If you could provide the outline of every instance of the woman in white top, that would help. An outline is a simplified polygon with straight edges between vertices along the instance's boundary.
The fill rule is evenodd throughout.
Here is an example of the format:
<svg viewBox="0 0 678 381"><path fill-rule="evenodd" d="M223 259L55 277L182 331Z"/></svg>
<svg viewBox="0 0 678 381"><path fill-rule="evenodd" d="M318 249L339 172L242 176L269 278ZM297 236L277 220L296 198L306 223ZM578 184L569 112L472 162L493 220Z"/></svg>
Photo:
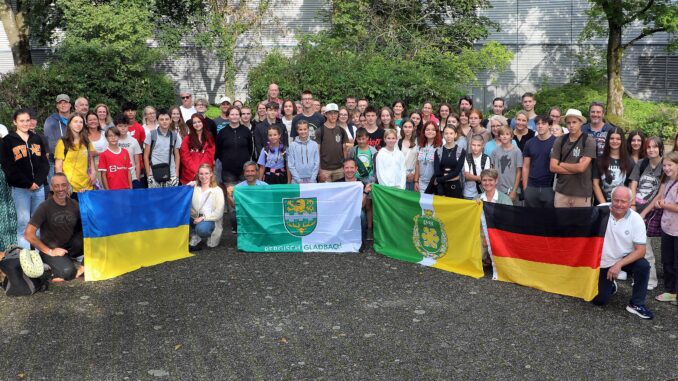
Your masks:
<svg viewBox="0 0 678 381"><path fill-rule="evenodd" d="M281 113L281 117L282 123L286 126L289 140L291 143L294 139L291 138L292 126L292 122L294 117L297 113L295 104L291 99L287 99L283 101Z"/></svg>
<svg viewBox="0 0 678 381"><path fill-rule="evenodd" d="M341 107L339 110L337 125L346 131L348 139L348 143L347 145L349 150L354 144L355 140L355 136L357 129L349 120L350 116L349 117L349 112L345 107Z"/></svg>
<svg viewBox="0 0 678 381"><path fill-rule="evenodd" d="M400 133L401 138L398 143L398 147L403 153L405 157L406 179L406 189L414 191L414 179L417 162L417 154L418 152L416 142L416 133L414 125L412 121L406 118L402 123Z"/></svg>
<svg viewBox="0 0 678 381"><path fill-rule="evenodd" d="M143 123L142 127L144 128L145 134L146 136L150 135L152 131L156 130L159 125L157 121L157 110L152 106L146 106L143 111L142 119Z"/></svg>
<svg viewBox="0 0 678 381"><path fill-rule="evenodd" d="M100 103L102 104L97 104L93 110L96 114L98 118L99 124L103 132L104 131L113 126L113 121L108 108L107 104Z"/></svg>
<svg viewBox="0 0 678 381"><path fill-rule="evenodd" d="M378 184L403 189L406 187L406 180L405 157L403 153L396 147L397 141L397 132L391 128L387 128L384 132L384 139L386 146L382 148L376 156L375 162L376 173Z"/></svg>
<svg viewBox="0 0 678 381"><path fill-rule="evenodd" d="M212 167L207 164L202 164L198 169L196 176L191 208L191 217L189 251L196 251L203 248L203 239L207 238L207 247L213 247L218 246L222 233L222 222L223 218L225 201L223 192L217 183Z"/></svg>

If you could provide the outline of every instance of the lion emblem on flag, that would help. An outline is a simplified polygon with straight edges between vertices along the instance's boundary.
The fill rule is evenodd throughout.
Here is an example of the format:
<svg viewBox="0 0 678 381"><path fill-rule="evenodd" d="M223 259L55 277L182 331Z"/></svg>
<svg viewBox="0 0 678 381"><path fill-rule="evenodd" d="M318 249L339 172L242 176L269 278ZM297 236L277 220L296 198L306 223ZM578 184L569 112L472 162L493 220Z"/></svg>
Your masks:
<svg viewBox="0 0 678 381"><path fill-rule="evenodd" d="M301 237L309 235L315 230L318 221L317 214L317 198L286 198L282 199L284 222L287 232L296 237Z"/></svg>
<svg viewBox="0 0 678 381"><path fill-rule="evenodd" d="M414 217L413 240L414 245L418 252L425 257L436 259L440 258L447 253L448 243L447 236L442 221L435 217L433 210L424 210L423 213Z"/></svg>

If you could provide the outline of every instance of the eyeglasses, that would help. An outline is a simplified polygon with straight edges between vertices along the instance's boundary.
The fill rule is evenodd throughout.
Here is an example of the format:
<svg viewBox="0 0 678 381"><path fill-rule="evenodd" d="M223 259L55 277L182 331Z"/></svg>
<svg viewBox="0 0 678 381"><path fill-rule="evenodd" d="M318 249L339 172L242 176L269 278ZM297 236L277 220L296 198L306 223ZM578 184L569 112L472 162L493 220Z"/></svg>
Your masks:
<svg viewBox="0 0 678 381"><path fill-rule="evenodd" d="M187 95L189 96L181 96L182 101L183 100L192 98L191 97L191 95Z"/></svg>

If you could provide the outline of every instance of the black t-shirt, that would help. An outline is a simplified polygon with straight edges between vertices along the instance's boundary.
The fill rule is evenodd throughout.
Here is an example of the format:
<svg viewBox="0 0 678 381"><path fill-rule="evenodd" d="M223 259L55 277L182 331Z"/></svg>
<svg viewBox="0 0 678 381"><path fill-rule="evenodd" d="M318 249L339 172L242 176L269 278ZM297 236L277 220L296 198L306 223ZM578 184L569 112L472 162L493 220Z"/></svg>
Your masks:
<svg viewBox="0 0 678 381"><path fill-rule="evenodd" d="M309 135L310 139L315 140L315 133L316 129L320 128L325 122L325 118L319 113L315 112L311 116L307 116L303 114L298 114L294 117L292 121L292 125L291 138L295 138L297 135L297 125L299 121L304 120L308 122L309 128Z"/></svg>
<svg viewBox="0 0 678 381"><path fill-rule="evenodd" d="M378 150L383 147L385 146L384 135L384 129L380 128L377 128L377 130L371 133L368 132L368 143L367 141L368 146L371 146Z"/></svg>
<svg viewBox="0 0 678 381"><path fill-rule="evenodd" d="M520 140L518 140L518 138L515 134L513 139L516 143L521 152L523 151L526 144L530 139L534 138L535 134L535 132L529 129L527 134L522 136Z"/></svg>
<svg viewBox="0 0 678 381"><path fill-rule="evenodd" d="M31 218L29 223L40 230L40 237L41 241L51 248L63 247L68 242L74 234L82 230L78 203L70 198L66 198L66 205L62 206L56 203L52 197L41 204Z"/></svg>

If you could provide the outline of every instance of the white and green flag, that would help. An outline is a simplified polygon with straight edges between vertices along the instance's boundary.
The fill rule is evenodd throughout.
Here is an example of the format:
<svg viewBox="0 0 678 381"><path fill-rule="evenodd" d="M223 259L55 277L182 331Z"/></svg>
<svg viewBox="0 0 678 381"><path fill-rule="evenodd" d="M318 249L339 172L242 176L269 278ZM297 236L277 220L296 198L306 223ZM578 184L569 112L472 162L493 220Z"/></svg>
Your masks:
<svg viewBox="0 0 678 381"><path fill-rule="evenodd" d="M234 193L238 228L237 244L239 250L250 252L357 252L362 244L360 219L363 187L360 182L343 183L295 184L264 186L237 186Z"/></svg>

